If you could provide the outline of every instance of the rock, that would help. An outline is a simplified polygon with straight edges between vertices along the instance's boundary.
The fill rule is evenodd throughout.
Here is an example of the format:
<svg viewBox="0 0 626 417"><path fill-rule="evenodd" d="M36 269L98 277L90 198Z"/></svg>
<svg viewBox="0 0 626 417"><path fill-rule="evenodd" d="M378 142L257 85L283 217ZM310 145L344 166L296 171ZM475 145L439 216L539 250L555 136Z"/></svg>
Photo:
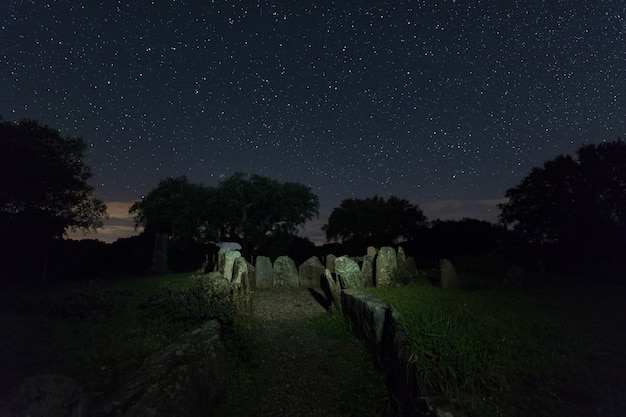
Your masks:
<svg viewBox="0 0 626 417"><path fill-rule="evenodd" d="M235 259L233 270L233 279L232 283L233 291L233 300L237 309L241 313L246 314L251 311L251 288L248 271L248 263L244 258L240 257Z"/></svg>
<svg viewBox="0 0 626 417"><path fill-rule="evenodd" d="M363 261L360 272L359 278L362 286L367 287L372 287L374 284L374 256L367 255L363 257Z"/></svg>
<svg viewBox="0 0 626 417"><path fill-rule="evenodd" d="M378 250L374 247L372 246L368 246L367 248L366 255L369 256L374 257L378 254Z"/></svg>
<svg viewBox="0 0 626 417"><path fill-rule="evenodd" d="M395 250L391 247L382 247L377 256L375 262L375 285L377 286L386 287L392 285L397 276L397 262Z"/></svg>
<svg viewBox="0 0 626 417"><path fill-rule="evenodd" d="M445 290L460 289L460 283L455 269L452 263L449 260L445 259L441 261L440 273L441 271L441 279L440 283L441 289Z"/></svg>
<svg viewBox="0 0 626 417"><path fill-rule="evenodd" d="M183 417L198 415L210 415L215 399L222 391L226 373L225 365L226 355L220 336L220 324L214 319L194 330L184 334L171 344L148 358L143 365L129 375L117 390L97 410L97 416L149 417L158 416Z"/></svg>
<svg viewBox="0 0 626 417"><path fill-rule="evenodd" d="M325 269L321 262L317 257L313 256L300 265L298 269L299 277L299 285L302 287L320 287L320 280L324 273Z"/></svg>
<svg viewBox="0 0 626 417"><path fill-rule="evenodd" d="M325 295L330 298L332 303L337 309L340 313L342 311L341 298L341 290L339 282L332 275L329 269L325 269L324 276L325 283L322 287L324 290L326 286L329 292Z"/></svg>
<svg viewBox="0 0 626 417"><path fill-rule="evenodd" d="M358 265L355 261L350 258L346 256L342 256L337 258L335 262L335 271L342 288L357 288L361 287L360 274L360 270Z"/></svg>
<svg viewBox="0 0 626 417"><path fill-rule="evenodd" d="M247 261L248 271L248 277L251 291L255 289L256 289L256 270L255 266L251 263Z"/></svg>
<svg viewBox="0 0 626 417"><path fill-rule="evenodd" d="M328 254L326 258L326 264L325 262L326 269L328 269L332 275L333 274L335 273L335 266L336 256L332 254Z"/></svg>
<svg viewBox="0 0 626 417"><path fill-rule="evenodd" d="M467 415L465 409L460 402L446 398L436 397L419 397L417 403L417 408L420 416L427 417L466 417Z"/></svg>
<svg viewBox="0 0 626 417"><path fill-rule="evenodd" d="M236 258L241 257L241 253L238 251L230 249L226 247L222 247L218 252L218 271L221 272L224 277L225 278L230 281L232 280L232 275L234 262Z"/></svg>
<svg viewBox="0 0 626 417"><path fill-rule="evenodd" d="M26 378L11 395L6 404L2 404L0 416L20 417L24 416L35 417L80 417L84 415L86 406L81 387L73 378L64 375L46 374Z"/></svg>
<svg viewBox="0 0 626 417"><path fill-rule="evenodd" d="M273 267L270 258L263 256L257 256L256 261L255 268L256 284L256 288L259 289L271 288L274 286L273 275Z"/></svg>
<svg viewBox="0 0 626 417"><path fill-rule="evenodd" d="M279 256L275 261L273 267L273 277L274 287L298 287L299 281L297 270L294 261L287 256Z"/></svg>
<svg viewBox="0 0 626 417"><path fill-rule="evenodd" d="M407 283L416 278L418 274L417 273L417 268L414 259L411 257L407 257L405 253L403 248L400 246L397 253L398 276L398 280L403 283Z"/></svg>
<svg viewBox="0 0 626 417"><path fill-rule="evenodd" d="M241 257L234 258L232 277L231 283L236 284L241 284L243 280L248 281L248 272L247 263L245 259Z"/></svg>

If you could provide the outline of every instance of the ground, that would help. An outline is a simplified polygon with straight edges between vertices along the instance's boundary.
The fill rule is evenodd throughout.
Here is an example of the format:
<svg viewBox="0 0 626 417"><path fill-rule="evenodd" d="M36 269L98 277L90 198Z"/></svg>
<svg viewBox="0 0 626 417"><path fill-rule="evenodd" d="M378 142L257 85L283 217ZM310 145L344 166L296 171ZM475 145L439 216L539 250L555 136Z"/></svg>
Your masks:
<svg viewBox="0 0 626 417"><path fill-rule="evenodd" d="M315 299L307 289L273 289L253 292L253 318L250 327L255 342L254 363L239 367L233 374L226 389L226 394L216 410L218 416L379 416L384 413L386 405L386 390L383 377L376 369L373 359L360 342L356 340L340 316L328 317L328 313Z"/></svg>

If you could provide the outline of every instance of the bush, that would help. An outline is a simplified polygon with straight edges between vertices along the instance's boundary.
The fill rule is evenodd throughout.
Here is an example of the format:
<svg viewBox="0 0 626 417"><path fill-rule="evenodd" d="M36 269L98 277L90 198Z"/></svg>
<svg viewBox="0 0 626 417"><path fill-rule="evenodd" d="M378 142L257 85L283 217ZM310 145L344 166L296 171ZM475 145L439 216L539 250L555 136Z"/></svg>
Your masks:
<svg viewBox="0 0 626 417"><path fill-rule="evenodd" d="M233 313L230 303L226 300L211 293L196 281L192 282L187 288L179 289L173 287L169 284L165 284L157 288L154 293L147 300L140 304L143 320L148 321L155 321L164 328L188 330L209 320L216 319L223 325L227 326L233 323Z"/></svg>

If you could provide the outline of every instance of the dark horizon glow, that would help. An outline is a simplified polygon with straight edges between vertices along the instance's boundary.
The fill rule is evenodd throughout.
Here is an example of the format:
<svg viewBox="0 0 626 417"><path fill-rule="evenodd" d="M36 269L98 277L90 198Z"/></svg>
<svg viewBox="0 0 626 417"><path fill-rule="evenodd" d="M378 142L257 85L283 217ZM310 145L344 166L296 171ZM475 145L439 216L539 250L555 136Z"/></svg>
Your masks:
<svg viewBox="0 0 626 417"><path fill-rule="evenodd" d="M0 114L7 120L36 119L70 136L81 136L89 143L88 162L94 172L95 195L109 203L137 201L166 177L187 175L192 182L214 185L237 170L307 184L320 198L321 219L307 225L305 234L317 242L324 217L344 199L397 195L421 206L430 219L471 217L494 221L498 215L495 204L534 167L560 154L573 154L580 145L626 137L626 5L607 0L590 3L568 0L556 2L530 1L493 2L481 1L308 2L226 1L77 2L70 0L31 2L10 0L0 8Z"/></svg>

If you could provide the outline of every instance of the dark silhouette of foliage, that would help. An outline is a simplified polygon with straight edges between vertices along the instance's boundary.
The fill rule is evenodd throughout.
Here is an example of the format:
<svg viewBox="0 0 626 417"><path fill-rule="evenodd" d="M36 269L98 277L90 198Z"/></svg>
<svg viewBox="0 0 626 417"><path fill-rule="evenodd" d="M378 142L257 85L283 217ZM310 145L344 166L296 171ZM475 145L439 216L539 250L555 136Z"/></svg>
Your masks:
<svg viewBox="0 0 626 417"><path fill-rule="evenodd" d="M392 196L386 200L377 196L365 199L347 199L342 201L339 207L333 209L327 223L321 228L325 231L328 242L338 240L359 242L376 246L392 244L398 240L411 238L426 222L426 218L421 209L416 205L411 204L407 200Z"/></svg>
<svg viewBox="0 0 626 417"><path fill-rule="evenodd" d="M540 244L556 244L593 255L606 250L623 247L626 234L626 143L621 140L583 146L576 151L577 158L561 155L545 163L542 167L533 168L520 184L506 191L507 202L499 205L501 210L500 221L529 242Z"/></svg>
<svg viewBox="0 0 626 417"><path fill-rule="evenodd" d="M102 220L106 215L106 205L92 196L93 188L86 182L92 175L90 168L83 162L86 145L81 138L62 137L58 131L31 120L23 120L18 123L0 122L0 213L3 233L12 232L12 237L25 235L28 239L58 238L64 235L67 229L90 231L102 227Z"/></svg>
<svg viewBox="0 0 626 417"><path fill-rule="evenodd" d="M311 192L310 187L290 182L282 183L263 176L237 173L223 181L216 187L208 187L189 183L186 177L172 178L163 181L142 200L131 207L130 213L135 215L136 225L144 225L146 232L157 233L167 233L176 241L193 240L197 242L224 241L232 241L240 244L245 255L253 254L272 234L296 232L298 227L318 213L319 204L317 196Z"/></svg>

